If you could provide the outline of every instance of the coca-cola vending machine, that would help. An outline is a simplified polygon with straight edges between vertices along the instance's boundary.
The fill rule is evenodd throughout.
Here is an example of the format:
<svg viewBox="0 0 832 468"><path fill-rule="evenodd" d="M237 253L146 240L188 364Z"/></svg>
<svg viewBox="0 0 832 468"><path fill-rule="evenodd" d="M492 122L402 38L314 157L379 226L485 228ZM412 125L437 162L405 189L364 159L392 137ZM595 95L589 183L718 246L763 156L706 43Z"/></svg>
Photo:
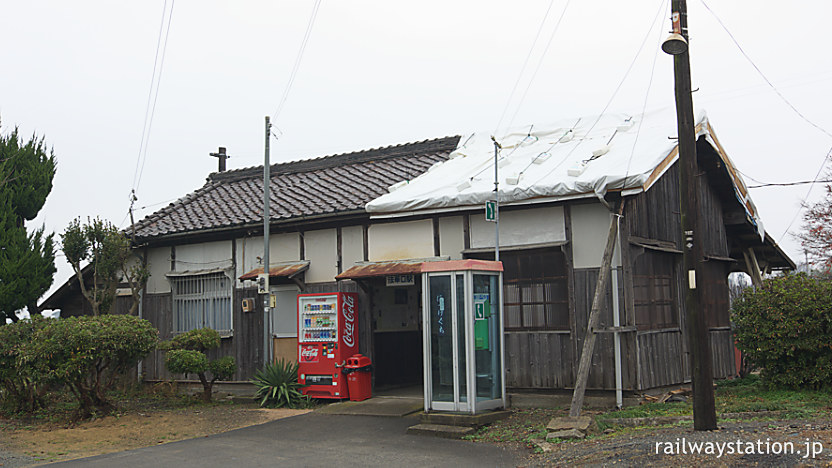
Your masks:
<svg viewBox="0 0 832 468"><path fill-rule="evenodd" d="M357 333L357 324L358 302L356 293L327 293L323 294L298 294L298 375L299 383L303 384L302 393L315 398L348 399L347 376L341 372L346 360L358 352Z"/></svg>

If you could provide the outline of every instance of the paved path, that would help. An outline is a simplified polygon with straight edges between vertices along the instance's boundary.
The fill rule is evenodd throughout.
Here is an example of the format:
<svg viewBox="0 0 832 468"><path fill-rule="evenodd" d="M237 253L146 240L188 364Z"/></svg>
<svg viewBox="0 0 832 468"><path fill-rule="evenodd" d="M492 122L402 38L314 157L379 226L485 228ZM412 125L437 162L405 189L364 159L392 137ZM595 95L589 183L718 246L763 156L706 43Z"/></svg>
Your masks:
<svg viewBox="0 0 832 468"><path fill-rule="evenodd" d="M523 455L490 445L406 434L406 428L419 422L416 417L394 418L363 416L346 416L309 413L212 436L55 464L59 466L155 468L163 467L268 466L285 466L336 467L340 466L435 467L439 466L462 467L513 467L522 462Z"/></svg>

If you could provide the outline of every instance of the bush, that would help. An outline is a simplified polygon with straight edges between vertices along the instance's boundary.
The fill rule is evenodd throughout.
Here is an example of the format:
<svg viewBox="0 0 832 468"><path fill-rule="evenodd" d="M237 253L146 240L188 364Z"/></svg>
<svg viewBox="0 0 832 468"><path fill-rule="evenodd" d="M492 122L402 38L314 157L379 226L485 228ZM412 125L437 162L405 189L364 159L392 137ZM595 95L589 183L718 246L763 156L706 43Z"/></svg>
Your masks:
<svg viewBox="0 0 832 468"><path fill-rule="evenodd" d="M227 380L231 378L236 370L235 359L229 355L210 362L204 351L219 347L221 343L221 339L217 331L207 328L202 328L189 331L175 337L171 340L160 344L159 348L166 351L165 363L168 370L176 374L196 374L203 386L203 401L211 402L213 384L218 380Z"/></svg>
<svg viewBox="0 0 832 468"><path fill-rule="evenodd" d="M106 394L120 378L129 372L156 346L158 333L151 323L138 317L125 315L108 315L99 317L87 316L46 321L46 325L36 330L31 340L21 345L17 362L20 368L30 369L42 381L67 386L80 403L80 417L88 417L94 409L109 410L111 406Z"/></svg>
<svg viewBox="0 0 832 468"><path fill-rule="evenodd" d="M257 372L250 381L258 388L254 399L259 399L260 406L273 407L285 407L294 408L308 404L308 398L299 391L304 386L298 383L298 363L281 359L276 362L268 365L263 369Z"/></svg>
<svg viewBox="0 0 832 468"><path fill-rule="evenodd" d="M26 411L32 412L44 406L43 398L47 388L44 377L31 366L19 366L22 345L32 341L37 331L49 324L48 320L39 315L35 315L29 320L22 320L11 324L0 326L0 389L5 390L0 396L0 403L4 409L16 412Z"/></svg>
<svg viewBox="0 0 832 468"><path fill-rule="evenodd" d="M733 310L737 347L756 365L760 367L763 381L770 385L783 387L819 389L825 387L832 387L832 282L799 274L765 280L762 286L755 291L748 289L733 306Z"/></svg>

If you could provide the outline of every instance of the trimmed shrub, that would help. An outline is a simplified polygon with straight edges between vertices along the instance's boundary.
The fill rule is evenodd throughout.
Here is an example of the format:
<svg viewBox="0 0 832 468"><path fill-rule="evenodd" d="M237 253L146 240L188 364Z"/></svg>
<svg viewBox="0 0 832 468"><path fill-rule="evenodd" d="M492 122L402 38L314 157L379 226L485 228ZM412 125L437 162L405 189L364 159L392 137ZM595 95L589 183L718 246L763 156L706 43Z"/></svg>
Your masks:
<svg viewBox="0 0 832 468"><path fill-rule="evenodd" d="M298 381L298 363L281 359L276 362L268 365L263 369L256 372L254 376L250 381L258 388L254 398L259 400L260 407L281 407L285 406L291 408L301 407L308 404L309 399L300 392L301 385Z"/></svg>
<svg viewBox="0 0 832 468"><path fill-rule="evenodd" d="M47 382L67 386L79 401L81 417L89 417L94 409L109 410L111 406L106 394L118 380L132 369L155 348L158 338L158 332L149 321L126 315L107 315L95 317L91 316L77 317L48 321L46 325L35 332L31 341L21 345L17 365L22 368L29 368Z"/></svg>
<svg viewBox="0 0 832 468"><path fill-rule="evenodd" d="M236 370L235 359L231 356L226 356L210 362L204 351L219 347L222 339L217 331L207 328L202 328L189 331L176 336L171 340L160 344L159 348L166 351L165 362L167 369L171 372L177 374L196 374L203 386L203 401L211 402L213 384L219 380L227 380L231 378Z"/></svg>
<svg viewBox="0 0 832 468"><path fill-rule="evenodd" d="M0 395L0 403L4 409L16 412L24 411L32 412L45 405L43 399L47 388L44 376L37 372L34 366L19 366L22 345L32 341L37 331L49 324L48 320L39 315L35 315L29 320L23 320L6 325L0 326L0 387L3 391Z"/></svg>
<svg viewBox="0 0 832 468"><path fill-rule="evenodd" d="M762 286L755 291L748 288L732 307L737 347L760 369L763 381L773 386L816 389L832 387L832 282L798 274L765 280Z"/></svg>

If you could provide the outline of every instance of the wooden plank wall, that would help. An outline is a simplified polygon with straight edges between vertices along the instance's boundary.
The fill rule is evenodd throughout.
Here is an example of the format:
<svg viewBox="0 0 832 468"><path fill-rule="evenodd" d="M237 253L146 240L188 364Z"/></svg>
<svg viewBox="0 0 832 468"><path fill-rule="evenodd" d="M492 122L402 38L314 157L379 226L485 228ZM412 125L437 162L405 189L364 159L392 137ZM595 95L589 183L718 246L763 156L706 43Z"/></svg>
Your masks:
<svg viewBox="0 0 832 468"><path fill-rule="evenodd" d="M709 333L709 343L711 350L714 378L722 379L725 378L731 378L736 376L736 364L734 350L733 331L728 327L717 329L711 329Z"/></svg>
<svg viewBox="0 0 832 468"><path fill-rule="evenodd" d="M583 345L589 313L591 309L599 272L598 268L574 270L575 290L574 324L573 336L576 336L574 352L577 360ZM599 333L595 343L587 389L615 389L614 333ZM634 385L633 375L635 371L634 363L635 359L633 337L633 333L621 333L622 372L623 389L632 389ZM601 329L613 326L612 304L612 281L610 281L607 288L599 319L598 328ZM612 273L618 275L619 312L621 318L620 322L622 326L626 325L625 303L622 274L618 269Z"/></svg>
<svg viewBox="0 0 832 468"><path fill-rule="evenodd" d="M553 332L511 331L505 333L505 348L506 386L512 388L543 389L567 388L574 385L574 372L572 366L574 359L572 339L569 332Z"/></svg>
<svg viewBox="0 0 832 468"><path fill-rule="evenodd" d="M679 384L685 381L687 365L683 366L683 361L686 355L683 351L683 344L684 338L680 329L675 330L639 332L637 336L638 344L638 360L639 364L638 389L644 389Z"/></svg>
<svg viewBox="0 0 832 468"><path fill-rule="evenodd" d="M263 304L255 288L235 289L233 299L233 336L221 339L221 346L207 353L210 359L230 355L235 358L237 370L231 380L246 381L253 376L254 372L263 366ZM153 323L160 331L159 336L160 340L168 340L172 338L172 302L170 293L164 294L149 294L145 296L142 313L143 317ZM164 354L156 349L143 362L144 379L151 380L185 379L184 375L172 375L164 368ZM255 298L255 310L247 313L242 312L242 298ZM195 379L195 376L188 376L188 379Z"/></svg>

